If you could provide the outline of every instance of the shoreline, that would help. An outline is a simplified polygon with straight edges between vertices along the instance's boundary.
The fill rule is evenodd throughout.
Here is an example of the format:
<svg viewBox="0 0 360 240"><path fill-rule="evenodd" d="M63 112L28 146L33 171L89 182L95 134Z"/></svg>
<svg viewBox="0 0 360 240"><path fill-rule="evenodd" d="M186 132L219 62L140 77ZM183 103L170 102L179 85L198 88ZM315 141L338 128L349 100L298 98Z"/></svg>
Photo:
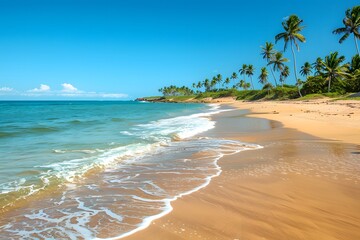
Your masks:
<svg viewBox="0 0 360 240"><path fill-rule="evenodd" d="M344 107L354 110L350 117L355 122L345 125L339 132L335 127L348 122L344 115L348 109L344 109L343 103L329 106L336 109L337 115L324 114L330 109L323 108L329 104L319 102L301 104L297 103L249 102L236 102L229 105L240 109L250 109L250 113L238 112L234 115L224 113L215 117L220 126L207 134L259 144L266 147L261 150L242 152L232 156L225 156L218 162L222 169L222 174L213 180L206 188L173 202L173 211L164 217L154 221L148 228L124 239L270 239L338 239L334 236L345 236L345 239L357 239L360 235L356 230L360 227L360 204L355 201L360 198L359 180L356 176L356 170L360 170L358 138L360 129L358 124L359 108ZM250 130L237 126L235 132L228 131L240 118L252 121L258 125ZM323 107L318 111L310 111L312 107ZM269 126L267 130L261 127L266 121ZM336 180L331 177L331 171L336 175ZM347 161L339 161L339 155ZM330 168L335 164L339 170ZM330 119L331 123L323 124ZM314 126L304 126L310 123ZM276 215L272 209L277 209ZM275 220L268 220L275 216ZM332 208L333 214L328 211ZM341 224L341 228L335 226ZM334 152L338 154L328 154Z"/></svg>

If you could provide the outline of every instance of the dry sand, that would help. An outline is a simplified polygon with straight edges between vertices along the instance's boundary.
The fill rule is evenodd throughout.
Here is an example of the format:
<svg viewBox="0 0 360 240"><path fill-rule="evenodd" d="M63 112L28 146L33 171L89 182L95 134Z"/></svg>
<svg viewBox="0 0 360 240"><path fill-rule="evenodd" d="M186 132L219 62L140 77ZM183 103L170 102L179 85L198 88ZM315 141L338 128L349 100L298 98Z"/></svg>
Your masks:
<svg viewBox="0 0 360 240"><path fill-rule="evenodd" d="M312 239L316 240L349 239L360 239L360 145L360 102L331 102L322 100L310 102L261 102L253 103L237 102L232 105L242 109L250 109L251 112L237 110L216 116L217 127L206 134L211 137L222 137L261 144L265 147L261 150L247 151L222 158L219 163L223 171L221 175L213 180L208 187L178 200L173 203L174 210L164 217L155 221L146 229L125 239Z"/></svg>

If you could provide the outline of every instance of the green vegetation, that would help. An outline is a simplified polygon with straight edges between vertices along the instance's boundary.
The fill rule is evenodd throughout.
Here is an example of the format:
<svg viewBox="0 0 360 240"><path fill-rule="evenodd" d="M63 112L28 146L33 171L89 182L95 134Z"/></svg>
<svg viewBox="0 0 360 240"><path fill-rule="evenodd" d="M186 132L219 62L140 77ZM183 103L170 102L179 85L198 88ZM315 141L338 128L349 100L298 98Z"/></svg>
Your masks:
<svg viewBox="0 0 360 240"><path fill-rule="evenodd" d="M357 41L360 37L360 6L356 6L346 10L343 21L344 27L338 28L333 31L334 34L342 34L339 43L341 43L351 35L353 35L357 53L349 60L337 52L333 52L323 57L317 57L314 63L306 61L301 67L299 72L297 70L297 65L295 53L295 47L299 52L299 43L305 43L305 37L301 33L304 28L302 25L303 21L297 15L291 15L284 20L282 24L284 31L275 36L275 43L283 39L285 52L289 43L291 48L293 64L294 85L287 85L286 80L291 74L290 68L286 65L289 60L283 56L283 52L274 49L274 44L266 41L265 46L261 47L261 56L266 61L266 65L260 69L260 73L257 75L256 70L252 64L242 64L238 75L235 71L228 77L224 77L220 74L204 80L193 83L192 88L171 86L162 88L159 91L165 96L160 100L171 101L184 101L192 99L200 100L208 98L233 97L240 100L272 100L295 99L306 100L327 97L347 99L348 93L360 92L360 56ZM261 90L254 90L253 79L254 74L263 86ZM268 69L270 71L275 85L270 82ZM298 72L304 78L302 79L298 78ZM358 99L357 95L350 99ZM281 85L278 85L278 79Z"/></svg>
<svg viewBox="0 0 360 240"><path fill-rule="evenodd" d="M166 87L159 89L159 93L160 92L165 96L184 96L193 95L194 93L194 91L189 88L185 86L179 87L172 85L168 87Z"/></svg>

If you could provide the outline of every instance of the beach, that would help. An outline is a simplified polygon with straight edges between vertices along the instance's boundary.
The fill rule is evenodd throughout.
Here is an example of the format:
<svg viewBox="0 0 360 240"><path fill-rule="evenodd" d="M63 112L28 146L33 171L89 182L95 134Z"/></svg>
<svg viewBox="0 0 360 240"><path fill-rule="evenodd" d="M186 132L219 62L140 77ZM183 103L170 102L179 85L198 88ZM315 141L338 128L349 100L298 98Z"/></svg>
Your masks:
<svg viewBox="0 0 360 240"><path fill-rule="evenodd" d="M184 196L172 203L173 211L167 215L152 222L149 227L124 239L333 239L360 239L360 179L359 175L360 167L360 103L356 101L339 101L317 100L307 102L294 101L284 102L242 102L224 101L234 107L240 109L215 115L216 127L204 134L208 136L214 136L263 145L263 149L242 152L221 158L218 163L222 170L220 176L214 178L208 186L192 194Z"/></svg>

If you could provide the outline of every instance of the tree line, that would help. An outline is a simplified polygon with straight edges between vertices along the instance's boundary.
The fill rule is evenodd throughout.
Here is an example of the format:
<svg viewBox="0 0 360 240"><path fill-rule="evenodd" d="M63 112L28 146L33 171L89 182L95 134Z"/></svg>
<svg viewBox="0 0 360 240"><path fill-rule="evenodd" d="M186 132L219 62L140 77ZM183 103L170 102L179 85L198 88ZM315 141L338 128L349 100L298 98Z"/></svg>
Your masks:
<svg viewBox="0 0 360 240"><path fill-rule="evenodd" d="M347 63L345 57L336 52L332 52L324 57L318 57L311 63L308 61L303 64L298 72L295 50L300 51L300 43L306 43L306 37L301 33L304 28L303 24L303 20L296 15L291 15L282 22L283 31L275 36L275 44L279 41L283 41L284 45L283 51L276 50L273 42L266 42L261 48L261 55L267 64L261 68L257 80L263 87L263 89L269 92L274 88L283 88L290 75L290 69L287 65L288 59L284 57L283 53L287 51L289 46L291 50L293 63L293 73L296 81L294 85L298 93L298 97L302 97L304 94L334 92L342 93L351 92L360 92L360 55L357 40L360 39L360 6L355 6L346 10L342 27L336 29L331 33L341 35L339 42L341 45L348 37L353 36L356 49L356 53ZM250 89L254 90L254 82L255 69L252 64L243 64L239 70L224 78L220 73L210 79L196 82L191 85L194 90L184 86L182 87L171 86L158 89L165 96L172 96L191 95L196 93L217 91L227 89L242 89L246 90ZM304 82L298 77L298 73L305 78ZM269 70L271 74L269 78Z"/></svg>

